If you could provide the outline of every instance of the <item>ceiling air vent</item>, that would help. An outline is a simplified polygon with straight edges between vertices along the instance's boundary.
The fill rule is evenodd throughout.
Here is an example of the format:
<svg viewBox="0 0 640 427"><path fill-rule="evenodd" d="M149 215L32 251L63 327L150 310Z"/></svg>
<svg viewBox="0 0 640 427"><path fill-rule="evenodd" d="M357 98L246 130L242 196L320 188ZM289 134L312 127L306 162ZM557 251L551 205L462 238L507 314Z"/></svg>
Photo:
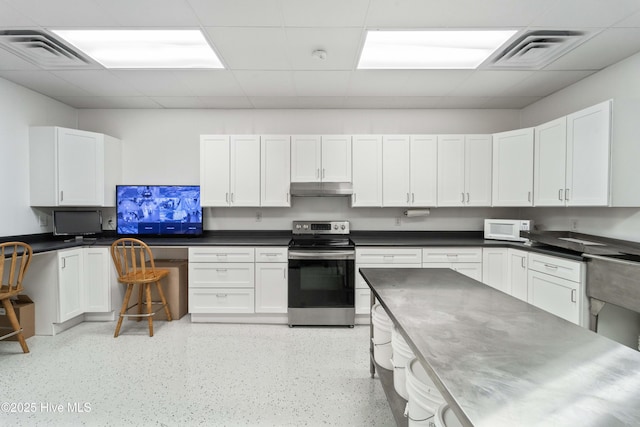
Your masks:
<svg viewBox="0 0 640 427"><path fill-rule="evenodd" d="M2 30L0 33L0 46L26 60L31 62L40 67L46 69L57 69L86 68L91 65L95 67L94 63L73 50L49 34L41 31L33 30Z"/></svg>
<svg viewBox="0 0 640 427"><path fill-rule="evenodd" d="M496 53L485 62L484 68L525 69L541 69L572 49L576 47L587 39L587 33L582 31L554 30L538 30L526 33L520 36L513 42L504 49Z"/></svg>

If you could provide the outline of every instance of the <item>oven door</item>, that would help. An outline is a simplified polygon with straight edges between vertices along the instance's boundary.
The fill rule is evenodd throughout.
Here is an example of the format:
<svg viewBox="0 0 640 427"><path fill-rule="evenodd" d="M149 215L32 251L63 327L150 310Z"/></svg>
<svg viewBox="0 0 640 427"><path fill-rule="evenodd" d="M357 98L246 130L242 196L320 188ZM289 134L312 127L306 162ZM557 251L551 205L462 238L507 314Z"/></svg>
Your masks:
<svg viewBox="0 0 640 427"><path fill-rule="evenodd" d="M288 308L325 308L329 307L336 308L353 308L355 296L355 255L353 251L290 250L288 266L289 277L288 282Z"/></svg>

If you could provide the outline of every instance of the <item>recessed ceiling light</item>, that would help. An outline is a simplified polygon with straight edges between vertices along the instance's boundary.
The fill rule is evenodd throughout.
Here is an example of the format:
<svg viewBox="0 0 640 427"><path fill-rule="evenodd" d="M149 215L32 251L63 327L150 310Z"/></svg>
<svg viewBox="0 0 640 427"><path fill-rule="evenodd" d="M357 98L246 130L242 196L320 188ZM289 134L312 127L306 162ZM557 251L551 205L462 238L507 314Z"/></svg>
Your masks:
<svg viewBox="0 0 640 427"><path fill-rule="evenodd" d="M490 31L442 30L431 30L427 31L368 31L357 69L445 69L476 68L496 50L514 35L517 31Z"/></svg>
<svg viewBox="0 0 640 427"><path fill-rule="evenodd" d="M208 43L200 30L52 30L52 32L107 68L225 68Z"/></svg>

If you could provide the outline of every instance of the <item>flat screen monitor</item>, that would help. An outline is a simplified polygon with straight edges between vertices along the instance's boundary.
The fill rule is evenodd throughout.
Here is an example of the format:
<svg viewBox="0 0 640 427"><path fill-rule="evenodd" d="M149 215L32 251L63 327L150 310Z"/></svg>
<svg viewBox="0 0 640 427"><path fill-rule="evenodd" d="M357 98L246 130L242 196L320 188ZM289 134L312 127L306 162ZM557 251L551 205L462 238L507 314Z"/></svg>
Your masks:
<svg viewBox="0 0 640 427"><path fill-rule="evenodd" d="M81 236L94 235L102 233L102 215L100 210L81 210L65 211L55 210L53 213L53 219L54 235L64 235Z"/></svg>
<svg viewBox="0 0 640 427"><path fill-rule="evenodd" d="M202 211L199 186L161 185L117 185L116 190L117 230L118 235L200 235L203 231Z"/></svg>

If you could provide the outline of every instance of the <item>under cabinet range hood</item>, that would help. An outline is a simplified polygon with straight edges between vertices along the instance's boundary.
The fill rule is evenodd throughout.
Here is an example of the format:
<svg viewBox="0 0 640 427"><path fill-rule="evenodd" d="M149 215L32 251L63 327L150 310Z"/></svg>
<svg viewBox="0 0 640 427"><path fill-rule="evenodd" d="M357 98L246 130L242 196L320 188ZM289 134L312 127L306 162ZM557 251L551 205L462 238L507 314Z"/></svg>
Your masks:
<svg viewBox="0 0 640 427"><path fill-rule="evenodd" d="M351 196L353 193L352 183L348 182L297 182L292 184L291 182L290 191L291 196L305 197Z"/></svg>

